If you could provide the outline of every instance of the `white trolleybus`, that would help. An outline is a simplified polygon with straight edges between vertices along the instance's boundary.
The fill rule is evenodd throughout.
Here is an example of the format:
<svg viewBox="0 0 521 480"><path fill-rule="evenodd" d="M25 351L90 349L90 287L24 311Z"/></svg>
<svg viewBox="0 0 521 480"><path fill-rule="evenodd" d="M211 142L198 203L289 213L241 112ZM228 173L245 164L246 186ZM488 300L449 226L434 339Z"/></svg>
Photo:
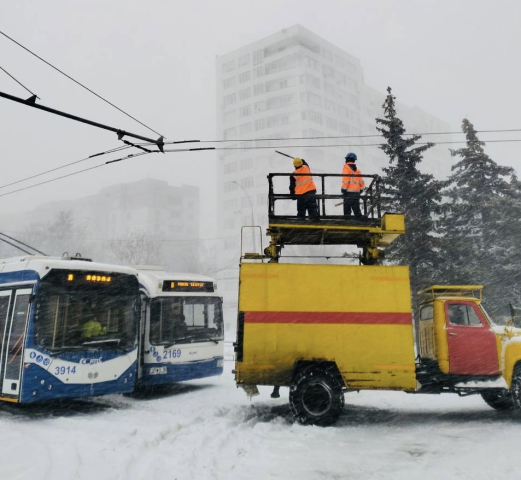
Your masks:
<svg viewBox="0 0 521 480"><path fill-rule="evenodd" d="M137 387L144 388L218 375L223 373L224 338L222 304L222 298L217 294L215 281L209 277L191 274L174 274L166 272L158 267L138 266L141 295L141 311L140 360Z"/></svg>
<svg viewBox="0 0 521 480"><path fill-rule="evenodd" d="M130 268L91 262L74 258L61 258L29 255L22 257L0 260L0 400L23 403L54 399L77 398L132 391L135 384L137 365L137 353L139 285L136 271Z"/></svg>

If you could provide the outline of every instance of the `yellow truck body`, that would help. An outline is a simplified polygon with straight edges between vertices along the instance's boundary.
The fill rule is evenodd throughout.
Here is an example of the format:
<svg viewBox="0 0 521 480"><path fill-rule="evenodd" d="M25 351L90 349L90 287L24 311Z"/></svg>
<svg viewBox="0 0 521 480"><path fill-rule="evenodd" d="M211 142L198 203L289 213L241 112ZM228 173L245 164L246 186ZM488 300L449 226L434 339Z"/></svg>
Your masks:
<svg viewBox="0 0 521 480"><path fill-rule="evenodd" d="M409 275L407 266L361 266L261 263L242 263L240 273L239 300L239 317L236 374L236 383L246 385L291 385L297 363L308 361L335 362L347 389L391 389L414 391L417 387L415 371L415 352Z"/></svg>

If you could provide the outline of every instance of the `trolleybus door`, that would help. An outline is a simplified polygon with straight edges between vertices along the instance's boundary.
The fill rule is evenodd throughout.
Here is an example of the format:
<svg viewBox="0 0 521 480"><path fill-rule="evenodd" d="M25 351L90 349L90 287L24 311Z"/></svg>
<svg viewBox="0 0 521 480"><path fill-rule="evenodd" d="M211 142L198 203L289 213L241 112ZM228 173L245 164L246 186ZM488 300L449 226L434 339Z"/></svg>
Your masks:
<svg viewBox="0 0 521 480"><path fill-rule="evenodd" d="M20 392L20 382L26 326L32 289L27 289L18 289L14 291L15 298L13 307L5 325L4 340L2 344L2 355L0 358L0 369L2 373L2 394L18 395Z"/></svg>
<svg viewBox="0 0 521 480"><path fill-rule="evenodd" d="M8 331L7 324L9 309L11 298L12 290L4 290L0 292L0 379L4 378L3 377L4 354L6 347L6 339Z"/></svg>

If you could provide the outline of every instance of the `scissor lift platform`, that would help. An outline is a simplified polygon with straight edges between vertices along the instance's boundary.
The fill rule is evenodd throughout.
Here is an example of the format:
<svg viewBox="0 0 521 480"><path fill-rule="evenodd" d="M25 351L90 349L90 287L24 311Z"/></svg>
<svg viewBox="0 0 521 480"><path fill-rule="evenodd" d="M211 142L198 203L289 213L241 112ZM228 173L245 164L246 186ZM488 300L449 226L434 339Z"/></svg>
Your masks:
<svg viewBox="0 0 521 480"><path fill-rule="evenodd" d="M329 194L326 190L326 185L336 184L344 174L313 174L318 190L314 197L318 207L318 219L300 219L296 215L276 214L276 203L296 200L296 195L274 192L274 180L278 177L288 177L302 174L274 173L268 175L269 188L268 201L268 225L267 234L270 238L270 246L264 250L265 255L277 262L282 248L287 245L354 245L363 249L360 261L364 264L377 264L382 257L379 248L390 245L398 236L405 233L404 215L396 213L381 213L379 180L379 175L350 175L354 177L364 177L368 186L360 197L362 216L347 216L329 213L328 211L343 204L344 196L340 194Z"/></svg>
<svg viewBox="0 0 521 480"><path fill-rule="evenodd" d="M318 221L300 220L290 217L282 217L270 218L267 233L279 245L349 245L381 247L387 246L399 236L405 232L404 216L400 214L392 214L386 213L380 218L347 218L343 217L322 219Z"/></svg>

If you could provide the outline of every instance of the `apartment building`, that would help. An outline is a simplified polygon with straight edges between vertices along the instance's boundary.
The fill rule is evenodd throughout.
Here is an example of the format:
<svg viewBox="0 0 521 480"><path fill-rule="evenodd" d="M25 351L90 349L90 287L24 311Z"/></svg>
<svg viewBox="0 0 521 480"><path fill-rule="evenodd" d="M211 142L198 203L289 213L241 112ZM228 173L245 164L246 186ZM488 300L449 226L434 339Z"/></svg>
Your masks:
<svg viewBox="0 0 521 480"><path fill-rule="evenodd" d="M10 230L18 232L23 236L31 226L49 224L55 221L60 212L71 212L73 221L82 238L72 243L88 250L80 252L101 261L114 261L114 256L110 250L109 240L123 239L134 232L144 232L160 241L165 267L188 271L193 268L198 255L200 209L199 188L187 185L177 186L169 185L167 181L155 179L144 179L134 182L114 185L103 188L98 192L90 196L71 200L50 202L41 204L29 212L5 218L2 222ZM61 243L59 238L52 238L53 232L46 229L41 240L36 232L34 237L35 247L44 244L50 248ZM77 251L69 251L73 256Z"/></svg>
<svg viewBox="0 0 521 480"><path fill-rule="evenodd" d="M252 224L260 225L263 237L267 223L267 200L268 186L266 175L270 172L291 172L293 168L291 160L276 153L276 149L307 159L314 173L341 173L346 152L355 151L359 158L359 166L365 174L379 173L388 161L381 150L374 145L382 140L377 135L375 118L383 114L382 106L387 92L379 92L366 85L360 60L300 25L296 25L219 57L216 62L217 96L217 138L230 141L226 150L219 151L219 214L218 221L224 241L222 256L233 258L239 256L241 227ZM398 104L397 109L409 132L440 132L451 130L446 123L419 109ZM427 153L424 164L426 170L441 176L445 175L442 158L449 158L446 149L437 148ZM224 277L225 288L231 296L237 290L236 271L230 270ZM251 232L242 231L243 251L253 249ZM296 209L289 201L282 209ZM288 188L279 180L278 191ZM268 140L285 138L284 142ZM255 246L259 252L259 240ZM437 137L428 137L431 142Z"/></svg>

